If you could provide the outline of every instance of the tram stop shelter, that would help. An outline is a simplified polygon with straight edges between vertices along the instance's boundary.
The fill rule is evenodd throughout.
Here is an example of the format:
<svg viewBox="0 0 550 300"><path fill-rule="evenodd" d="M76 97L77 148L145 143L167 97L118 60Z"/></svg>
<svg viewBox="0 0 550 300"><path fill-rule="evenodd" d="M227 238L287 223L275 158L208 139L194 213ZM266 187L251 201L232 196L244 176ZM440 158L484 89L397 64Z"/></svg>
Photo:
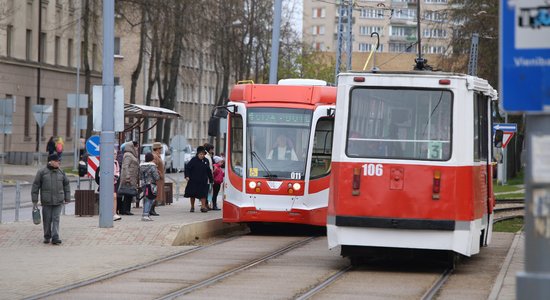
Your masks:
<svg viewBox="0 0 550 300"><path fill-rule="evenodd" d="M141 141L141 135L146 132L154 128L158 123L160 119L176 119L181 117L180 114L172 110L166 108L143 105L125 103L124 106L125 128L124 131L119 137L123 140L125 135L129 132L137 132L139 139L137 139L138 143ZM142 129L141 126L148 119L154 119L154 124L149 124L149 128ZM128 122L125 121L128 119Z"/></svg>

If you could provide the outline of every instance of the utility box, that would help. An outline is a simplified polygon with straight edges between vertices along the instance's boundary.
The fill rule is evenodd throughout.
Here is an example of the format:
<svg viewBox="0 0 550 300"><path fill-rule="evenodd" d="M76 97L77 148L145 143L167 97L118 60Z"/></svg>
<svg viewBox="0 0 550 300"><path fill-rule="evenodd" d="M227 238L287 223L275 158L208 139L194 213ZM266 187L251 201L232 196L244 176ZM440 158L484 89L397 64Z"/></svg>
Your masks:
<svg viewBox="0 0 550 300"><path fill-rule="evenodd" d="M75 215L84 216L89 216L98 215L99 207L99 194L96 194L94 190L75 190Z"/></svg>

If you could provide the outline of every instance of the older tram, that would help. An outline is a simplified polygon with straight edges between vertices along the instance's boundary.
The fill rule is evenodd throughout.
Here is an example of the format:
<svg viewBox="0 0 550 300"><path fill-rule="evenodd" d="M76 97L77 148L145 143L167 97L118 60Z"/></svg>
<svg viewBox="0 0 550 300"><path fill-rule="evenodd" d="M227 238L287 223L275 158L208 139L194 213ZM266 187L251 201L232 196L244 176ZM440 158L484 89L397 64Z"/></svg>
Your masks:
<svg viewBox="0 0 550 300"><path fill-rule="evenodd" d="M497 94L486 80L466 75L436 72L414 71L397 73L347 73L339 75L335 123L335 132L332 157L332 170L328 211L327 232L329 248L341 246L342 255L353 258L361 255L362 251L379 248L404 248L446 250L468 256L474 255L491 240L494 199L492 180L492 158L491 111Z"/></svg>
<svg viewBox="0 0 550 300"><path fill-rule="evenodd" d="M252 226L258 223L294 223L325 226L330 172L336 93L336 88L327 86L326 82L317 80L284 80L276 84L240 84L235 86L230 94L229 102L225 109L229 110L228 121L226 175L224 183L223 221L248 223Z"/></svg>

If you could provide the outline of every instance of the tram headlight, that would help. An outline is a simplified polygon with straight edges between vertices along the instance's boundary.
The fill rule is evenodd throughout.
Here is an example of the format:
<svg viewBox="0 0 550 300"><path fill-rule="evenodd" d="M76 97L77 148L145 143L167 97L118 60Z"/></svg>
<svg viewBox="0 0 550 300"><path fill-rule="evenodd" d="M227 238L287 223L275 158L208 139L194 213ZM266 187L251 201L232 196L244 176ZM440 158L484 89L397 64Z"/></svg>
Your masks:
<svg viewBox="0 0 550 300"><path fill-rule="evenodd" d="M250 181L249 184L249 188L251 189L255 189L257 185L256 182L252 181Z"/></svg>
<svg viewBox="0 0 550 300"><path fill-rule="evenodd" d="M292 186L292 187L295 191L299 191L301 189L301 185L298 183L294 183Z"/></svg>

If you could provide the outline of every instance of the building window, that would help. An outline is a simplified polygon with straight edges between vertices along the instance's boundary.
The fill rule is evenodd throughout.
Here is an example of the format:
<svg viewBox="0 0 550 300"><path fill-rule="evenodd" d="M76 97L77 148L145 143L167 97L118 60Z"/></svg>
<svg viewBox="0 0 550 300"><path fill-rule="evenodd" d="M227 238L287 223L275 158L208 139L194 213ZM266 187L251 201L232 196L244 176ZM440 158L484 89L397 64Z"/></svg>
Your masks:
<svg viewBox="0 0 550 300"><path fill-rule="evenodd" d="M425 11L424 14L424 18L427 20L435 22L443 22L447 19L447 15L445 12L435 11Z"/></svg>
<svg viewBox="0 0 550 300"><path fill-rule="evenodd" d="M92 70L97 70L97 44L94 43L92 46L92 59L91 57L92 65Z"/></svg>
<svg viewBox="0 0 550 300"><path fill-rule="evenodd" d="M326 13L325 8L313 8L312 13L312 18L324 18L326 17Z"/></svg>
<svg viewBox="0 0 550 300"><path fill-rule="evenodd" d="M398 53L405 52L409 53L414 51L416 50L414 46L414 44L406 43L389 43L389 52L396 52Z"/></svg>
<svg viewBox="0 0 550 300"><path fill-rule="evenodd" d="M325 47L324 43L320 42L316 42L313 44L313 48L317 51L325 51Z"/></svg>
<svg viewBox="0 0 550 300"><path fill-rule="evenodd" d="M71 67L72 66L73 56L73 39L68 39L67 52L67 66Z"/></svg>
<svg viewBox="0 0 550 300"><path fill-rule="evenodd" d="M325 33L325 26L323 25L316 25L312 26L312 34L315 35L324 35Z"/></svg>
<svg viewBox="0 0 550 300"><path fill-rule="evenodd" d="M30 127L31 107L31 98L29 97L25 97L25 102L24 121L24 136L26 137L30 137Z"/></svg>
<svg viewBox="0 0 550 300"><path fill-rule="evenodd" d="M60 45L61 41L59 36L57 36L55 37L54 54L54 63L55 65L59 65L60 49Z"/></svg>
<svg viewBox="0 0 550 300"><path fill-rule="evenodd" d="M394 10L393 16L394 18L401 19L413 20L416 19L416 10L414 9L400 9L395 11Z"/></svg>
<svg viewBox="0 0 550 300"><path fill-rule="evenodd" d="M31 60L32 54L32 30L28 29L26 31L26 53L25 51L26 56L26 60Z"/></svg>
<svg viewBox="0 0 550 300"><path fill-rule="evenodd" d="M359 43L358 46L358 51L361 52L368 52L373 51L371 50L377 46L375 44L365 43ZM383 46L384 45L380 44L378 49L377 52L383 52Z"/></svg>
<svg viewBox="0 0 550 300"><path fill-rule="evenodd" d="M114 55L119 55L119 56L121 55L120 46L120 37L115 37L114 42Z"/></svg>
<svg viewBox="0 0 550 300"><path fill-rule="evenodd" d="M447 0L426 0L423 2L427 3L436 4L446 4L447 2Z"/></svg>
<svg viewBox="0 0 550 300"><path fill-rule="evenodd" d="M66 111L66 136L69 137L71 136L71 119L72 121L71 114L71 108L67 108Z"/></svg>
<svg viewBox="0 0 550 300"><path fill-rule="evenodd" d="M40 35L40 56L39 61L44 62L46 58L46 54L47 36L45 32L41 32Z"/></svg>
<svg viewBox="0 0 550 300"><path fill-rule="evenodd" d="M370 36L373 32L377 32L379 35L379 36L383 36L383 28L379 26L360 26L359 29L359 35L366 35Z"/></svg>
<svg viewBox="0 0 550 300"><path fill-rule="evenodd" d="M12 42L13 26L14 25L8 25L6 29L6 55L7 57L11 57Z"/></svg>
<svg viewBox="0 0 550 300"><path fill-rule="evenodd" d="M424 29L423 31L423 35L424 37L433 38L446 38L447 36L446 30L442 29Z"/></svg>
<svg viewBox="0 0 550 300"><path fill-rule="evenodd" d="M391 29L391 33L390 35L392 36L409 37L409 36L416 37L416 28L414 27L408 27L396 26L392 26Z"/></svg>
<svg viewBox="0 0 550 300"><path fill-rule="evenodd" d="M41 97L38 102L37 104L40 105L45 105L45 98ZM43 140L45 136L44 134L44 131L45 125L41 127L40 130L42 138ZM37 125L38 127L38 124Z"/></svg>
<svg viewBox="0 0 550 300"><path fill-rule="evenodd" d="M381 9L368 9L364 8L360 10L360 18L379 19L383 19L384 17L384 11Z"/></svg>

